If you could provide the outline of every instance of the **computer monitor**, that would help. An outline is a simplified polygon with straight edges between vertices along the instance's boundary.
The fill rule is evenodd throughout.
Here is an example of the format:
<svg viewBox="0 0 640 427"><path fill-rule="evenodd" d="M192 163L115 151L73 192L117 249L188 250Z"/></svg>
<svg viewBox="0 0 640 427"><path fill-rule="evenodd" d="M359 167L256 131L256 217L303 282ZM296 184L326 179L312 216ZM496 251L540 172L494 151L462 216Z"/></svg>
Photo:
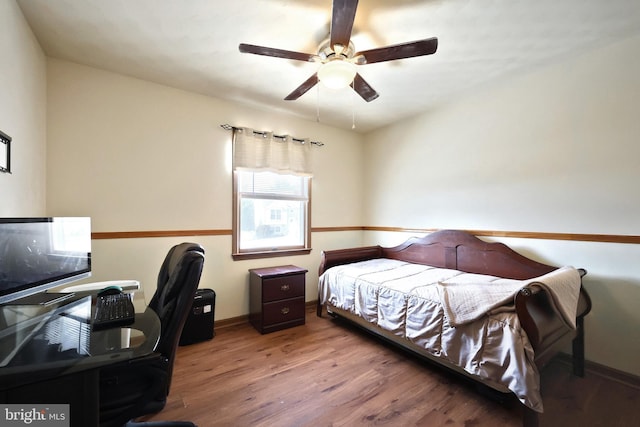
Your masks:
<svg viewBox="0 0 640 427"><path fill-rule="evenodd" d="M41 217L39 218L0 218L0 303L5 303L36 294L40 294L49 289L91 276L91 225L89 217Z"/></svg>

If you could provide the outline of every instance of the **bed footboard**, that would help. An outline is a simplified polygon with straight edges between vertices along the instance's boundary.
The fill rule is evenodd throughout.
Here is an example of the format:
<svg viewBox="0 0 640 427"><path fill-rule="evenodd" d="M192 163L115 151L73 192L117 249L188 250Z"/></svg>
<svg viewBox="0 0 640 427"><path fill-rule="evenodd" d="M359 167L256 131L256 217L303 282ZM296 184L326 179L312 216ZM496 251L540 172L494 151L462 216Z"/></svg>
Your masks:
<svg viewBox="0 0 640 427"><path fill-rule="evenodd" d="M321 255L321 261L318 274L321 275L328 269L335 266L378 258L382 256L382 246L369 246L367 247L362 247L354 248L323 251Z"/></svg>
<svg viewBox="0 0 640 427"><path fill-rule="evenodd" d="M319 277L328 269L335 266L357 262L378 258L382 256L382 246L370 246L364 247L324 251L321 254L321 260L318 273ZM320 301L322 300L319 295L317 306L317 316L321 318L323 306Z"/></svg>
<svg viewBox="0 0 640 427"><path fill-rule="evenodd" d="M575 375L584 377L584 316L588 314L591 309L591 300L586 291L581 287L577 310L576 329L572 331L561 319L559 315L555 312L549 296L543 289L533 286L527 286L517 294L515 300L516 312L534 350L536 355L536 365L540 368L546 365L572 339L573 366ZM582 278L586 273L585 269L578 269Z"/></svg>

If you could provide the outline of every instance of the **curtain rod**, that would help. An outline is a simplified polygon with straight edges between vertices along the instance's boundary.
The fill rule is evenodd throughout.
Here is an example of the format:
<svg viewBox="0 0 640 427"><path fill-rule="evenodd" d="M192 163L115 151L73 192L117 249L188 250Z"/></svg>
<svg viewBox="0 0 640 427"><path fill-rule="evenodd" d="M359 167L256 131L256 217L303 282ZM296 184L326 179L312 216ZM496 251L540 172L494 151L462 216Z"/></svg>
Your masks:
<svg viewBox="0 0 640 427"><path fill-rule="evenodd" d="M220 127L224 129L229 131L232 130L238 130L242 129L242 128L234 126L227 124L221 124ZM316 145L320 147L325 145L324 143L317 141L310 141L311 144ZM269 132L265 131L257 131L253 130L254 134L260 135L264 135ZM298 138L292 137L292 140L297 142L304 143L305 141L304 139L300 139ZM275 135L274 133L273 137L283 139L287 136L285 135Z"/></svg>

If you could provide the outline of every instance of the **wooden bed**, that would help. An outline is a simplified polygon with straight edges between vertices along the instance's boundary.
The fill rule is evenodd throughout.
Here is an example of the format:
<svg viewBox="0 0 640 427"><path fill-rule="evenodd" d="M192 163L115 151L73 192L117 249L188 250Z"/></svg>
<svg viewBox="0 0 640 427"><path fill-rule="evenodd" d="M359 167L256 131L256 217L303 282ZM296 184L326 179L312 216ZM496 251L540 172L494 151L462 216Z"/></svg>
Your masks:
<svg viewBox="0 0 640 427"><path fill-rule="evenodd" d="M461 367L435 356L432 351L376 324L363 319L352 310L332 305L322 293L320 288L323 282L323 274L332 267L358 265L364 261L383 259L404 261L408 263L508 279L526 280L553 273L560 268L534 261L517 253L504 244L496 242L485 242L466 232L455 230L441 230L420 238L414 237L399 246L388 248L376 246L327 251L323 251L319 271L320 280L317 315L321 317L324 306L330 315L346 319L395 344L502 392L511 392L508 388L495 385L467 372ZM538 372L558 353L572 342L574 375L584 376L584 316L591 310L591 300L581 284L581 277L587 273L584 269L578 269L580 281L576 314L575 329L569 327L559 314L552 298L544 289L534 285L523 286L514 296L515 315L533 350L534 374L539 382ZM538 411L525 404L523 422L527 426L538 425Z"/></svg>

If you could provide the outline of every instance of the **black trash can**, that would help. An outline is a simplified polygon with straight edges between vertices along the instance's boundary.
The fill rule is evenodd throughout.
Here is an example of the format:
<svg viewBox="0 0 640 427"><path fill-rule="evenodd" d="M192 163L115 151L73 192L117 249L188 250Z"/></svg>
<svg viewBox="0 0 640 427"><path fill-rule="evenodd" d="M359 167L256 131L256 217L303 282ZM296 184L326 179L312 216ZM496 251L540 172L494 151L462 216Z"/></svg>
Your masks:
<svg viewBox="0 0 640 427"><path fill-rule="evenodd" d="M180 338L179 345L183 346L212 339L214 335L215 292L211 289L198 289L194 297L192 308L187 318Z"/></svg>

